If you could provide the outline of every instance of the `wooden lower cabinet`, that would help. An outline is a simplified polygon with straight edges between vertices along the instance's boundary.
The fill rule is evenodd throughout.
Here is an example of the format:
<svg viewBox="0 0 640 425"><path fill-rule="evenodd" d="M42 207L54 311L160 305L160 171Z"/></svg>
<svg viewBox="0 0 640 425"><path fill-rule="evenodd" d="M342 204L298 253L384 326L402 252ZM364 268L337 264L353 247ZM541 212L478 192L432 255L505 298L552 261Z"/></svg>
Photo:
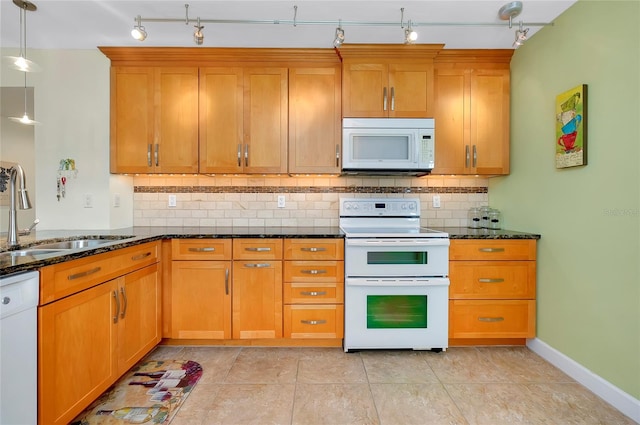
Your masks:
<svg viewBox="0 0 640 425"><path fill-rule="evenodd" d="M309 304L284 305L284 333L286 337L293 338L343 338L344 305L340 304L327 304L323 305Z"/></svg>
<svg viewBox="0 0 640 425"><path fill-rule="evenodd" d="M457 240L453 239L450 246L449 331L450 345L497 344L524 344L527 338L535 337L536 315L536 240L531 239L517 240Z"/></svg>
<svg viewBox="0 0 640 425"><path fill-rule="evenodd" d="M67 424L155 346L160 340L160 299L158 265L154 264L142 269L103 283L49 304L39 307L38 316L39 323L38 358L39 377L38 388L39 424Z"/></svg>

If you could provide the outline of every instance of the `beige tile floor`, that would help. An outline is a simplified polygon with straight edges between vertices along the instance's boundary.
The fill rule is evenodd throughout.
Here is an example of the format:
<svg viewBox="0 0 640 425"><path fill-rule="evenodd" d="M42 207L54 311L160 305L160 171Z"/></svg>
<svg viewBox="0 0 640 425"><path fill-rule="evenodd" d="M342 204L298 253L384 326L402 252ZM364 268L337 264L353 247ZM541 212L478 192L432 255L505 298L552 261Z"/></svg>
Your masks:
<svg viewBox="0 0 640 425"><path fill-rule="evenodd" d="M146 357L150 359L188 359L200 362L204 370L203 376L170 425L249 424L335 425L344 424L421 425L458 424L479 425L524 424L601 424L606 425L635 423L559 370L525 347L454 347L442 353L403 351L365 351L347 354L336 348L189 347L160 346Z"/></svg>

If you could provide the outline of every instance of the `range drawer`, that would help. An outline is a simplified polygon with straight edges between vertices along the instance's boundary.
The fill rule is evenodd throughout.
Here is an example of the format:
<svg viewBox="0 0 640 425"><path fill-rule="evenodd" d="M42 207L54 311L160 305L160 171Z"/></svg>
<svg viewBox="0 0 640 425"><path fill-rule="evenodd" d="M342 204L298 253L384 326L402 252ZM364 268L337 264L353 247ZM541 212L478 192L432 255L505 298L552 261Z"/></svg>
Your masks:
<svg viewBox="0 0 640 425"><path fill-rule="evenodd" d="M172 260L230 260L232 257L232 239L171 239Z"/></svg>
<svg viewBox="0 0 640 425"><path fill-rule="evenodd" d="M452 240L450 245L449 260L473 260L477 261L500 260L518 260L523 261L536 259L536 240L495 240L476 239L472 240Z"/></svg>
<svg viewBox="0 0 640 425"><path fill-rule="evenodd" d="M284 305L284 338L330 338L334 339L343 337L343 331L344 309L342 304L337 305Z"/></svg>
<svg viewBox="0 0 640 425"><path fill-rule="evenodd" d="M344 261L285 261L284 280L288 282L344 282Z"/></svg>
<svg viewBox="0 0 640 425"><path fill-rule="evenodd" d="M450 281L449 296L454 299L534 299L536 290L536 263L532 261L451 261L450 265L449 274Z"/></svg>
<svg viewBox="0 0 640 425"><path fill-rule="evenodd" d="M450 321L449 338L531 338L535 336L535 300L450 300L449 309Z"/></svg>
<svg viewBox="0 0 640 425"><path fill-rule="evenodd" d="M285 282L283 288L283 300L285 304L320 304L343 303L344 299L344 287L342 282L329 283Z"/></svg>
<svg viewBox="0 0 640 425"><path fill-rule="evenodd" d="M152 242L116 250L106 253L98 254L45 267L41 269L40 299L40 305L46 304L53 301L81 291L106 281L138 269L158 262L159 256L159 242Z"/></svg>
<svg viewBox="0 0 640 425"><path fill-rule="evenodd" d="M344 239L285 239L284 244L284 258L287 260L340 260L344 259Z"/></svg>
<svg viewBox="0 0 640 425"><path fill-rule="evenodd" d="M282 259L283 244L282 239L261 239L241 238L239 239L233 239L233 258L236 260L278 260Z"/></svg>

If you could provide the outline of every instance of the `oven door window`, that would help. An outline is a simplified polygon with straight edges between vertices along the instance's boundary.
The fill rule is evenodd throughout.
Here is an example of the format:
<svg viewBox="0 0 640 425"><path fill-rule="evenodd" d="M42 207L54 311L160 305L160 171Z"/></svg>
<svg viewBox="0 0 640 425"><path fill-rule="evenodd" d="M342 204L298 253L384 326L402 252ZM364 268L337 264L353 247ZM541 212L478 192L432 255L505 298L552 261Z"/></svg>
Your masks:
<svg viewBox="0 0 640 425"><path fill-rule="evenodd" d="M374 329L422 328L427 328L427 295L367 295L367 329Z"/></svg>
<svg viewBox="0 0 640 425"><path fill-rule="evenodd" d="M367 252L367 264L372 265L423 265L428 264L427 252L423 251L381 251L377 252Z"/></svg>

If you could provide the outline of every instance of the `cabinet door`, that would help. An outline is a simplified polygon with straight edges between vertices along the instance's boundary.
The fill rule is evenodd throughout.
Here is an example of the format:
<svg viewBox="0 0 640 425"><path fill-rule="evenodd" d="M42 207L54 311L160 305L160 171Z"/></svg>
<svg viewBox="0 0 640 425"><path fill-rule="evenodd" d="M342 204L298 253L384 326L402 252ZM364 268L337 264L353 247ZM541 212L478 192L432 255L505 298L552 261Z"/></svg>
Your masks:
<svg viewBox="0 0 640 425"><path fill-rule="evenodd" d="M282 284L282 261L257 261L233 261L233 301L232 305L233 325L233 338L238 339L269 338L267 339L281 338L283 333Z"/></svg>
<svg viewBox="0 0 640 425"><path fill-rule="evenodd" d="M402 63L400 64L389 64L389 71L388 114L391 117L422 118L433 117L433 89L434 73L432 64L422 64Z"/></svg>
<svg viewBox="0 0 640 425"><path fill-rule="evenodd" d="M435 136L435 166L431 174L466 174L471 166L470 125L469 110L470 98L469 71L462 69L437 69L435 77L435 119L436 123Z"/></svg>
<svg viewBox="0 0 640 425"><path fill-rule="evenodd" d="M231 261L172 261L171 286L172 307L171 316L171 337L179 339L231 339L231 283L230 279Z"/></svg>
<svg viewBox="0 0 640 425"><path fill-rule="evenodd" d="M117 280L120 300L120 314L118 322L119 342L119 363L118 367L120 373L124 373L161 341L160 284L158 265L155 264L128 274Z"/></svg>
<svg viewBox="0 0 640 425"><path fill-rule="evenodd" d="M145 67L111 67L111 79L110 172L115 173L148 173L153 171L152 152L152 146L154 142L154 75L153 68Z"/></svg>
<svg viewBox="0 0 640 425"><path fill-rule="evenodd" d="M156 100L155 125L156 131L153 154L154 171L160 173L198 173L198 69L194 67L186 68L156 68Z"/></svg>
<svg viewBox="0 0 640 425"><path fill-rule="evenodd" d="M253 173L287 173L288 110L287 68L245 68L244 73L244 139L245 143L243 155L244 165L244 172Z"/></svg>
<svg viewBox="0 0 640 425"><path fill-rule="evenodd" d="M509 174L509 131L510 85L509 70L490 70L474 69L471 73L471 100L470 104L471 132L472 156L473 173L488 175Z"/></svg>
<svg viewBox="0 0 640 425"><path fill-rule="evenodd" d="M388 91L388 67L386 63L362 63L346 61L343 64L343 117L388 117L388 102L390 94Z"/></svg>
<svg viewBox="0 0 640 425"><path fill-rule="evenodd" d="M116 352L117 326L117 315L115 299L117 295L115 281L110 281L58 301L39 308L38 358L39 380L38 386L39 414L39 424L67 424L78 414L105 391L118 377Z"/></svg>
<svg viewBox="0 0 640 425"><path fill-rule="evenodd" d="M237 173L243 171L243 75L242 68L200 68L200 146L199 169L200 173Z"/></svg>
<svg viewBox="0 0 640 425"><path fill-rule="evenodd" d="M293 173L340 173L341 123L341 72L339 66L318 68L293 68L289 70L289 100L290 104L289 119L289 161L288 172Z"/></svg>

